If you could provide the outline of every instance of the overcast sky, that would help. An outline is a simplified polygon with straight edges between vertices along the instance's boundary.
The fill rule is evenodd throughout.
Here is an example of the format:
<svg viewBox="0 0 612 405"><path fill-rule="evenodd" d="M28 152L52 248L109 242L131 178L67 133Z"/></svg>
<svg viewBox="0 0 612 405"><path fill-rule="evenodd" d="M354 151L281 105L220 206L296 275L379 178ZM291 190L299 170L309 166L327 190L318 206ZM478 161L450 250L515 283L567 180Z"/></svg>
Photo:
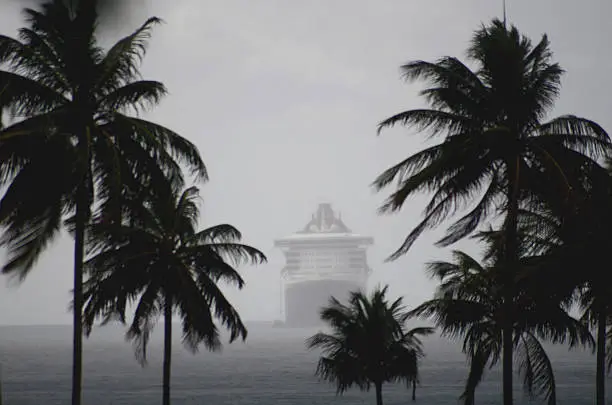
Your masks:
<svg viewBox="0 0 612 405"><path fill-rule="evenodd" d="M319 202L330 202L353 231L374 237L376 243L369 251L369 262L374 271L369 284L389 283L391 295L405 295L407 304L414 305L429 297L435 285L424 276L423 265L426 261L447 256L447 251L431 247L439 232L424 235L404 258L388 264L383 262L418 221L425 200L413 198L398 215L379 217L375 211L387 193L375 194L368 185L384 169L422 148L424 139L400 128L376 136L376 123L398 111L422 105L417 93L419 86L406 84L400 78L399 65L414 59L431 60L444 55L462 56L474 29L501 13L501 0L337 0L290 1L286 0L131 0L137 6L105 25L104 43L117 39L154 14L167 22L155 30L142 70L144 77L165 82L171 94L147 117L174 129L197 144L210 171L211 181L202 188L204 225L228 222L240 228L247 242L263 250L269 256L269 264L242 270L248 285L241 292L226 291L246 320L272 320L279 316L279 271L284 262L281 252L273 248L273 241L304 227ZM612 85L607 78L611 69L609 16L612 6L605 0L580 2L573 0L508 0L508 19L536 42L544 32L549 35L556 58L567 71L554 115L572 113L593 118L609 130L612 126L609 109ZM21 286L8 282L0 294L0 324L68 324L72 320L67 308L72 280L72 241L66 237L57 240ZM22 21L18 2L0 0L0 33L14 35Z"/></svg>

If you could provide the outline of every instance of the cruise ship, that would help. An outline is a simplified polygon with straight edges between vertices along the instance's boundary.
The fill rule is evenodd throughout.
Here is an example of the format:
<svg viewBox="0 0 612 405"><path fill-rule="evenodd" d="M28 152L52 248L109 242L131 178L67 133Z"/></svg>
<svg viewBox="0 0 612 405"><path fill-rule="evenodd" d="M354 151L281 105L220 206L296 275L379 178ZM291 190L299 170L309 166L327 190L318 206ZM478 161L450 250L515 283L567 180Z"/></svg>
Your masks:
<svg viewBox="0 0 612 405"><path fill-rule="evenodd" d="M366 288L367 279L371 271L367 263L367 247L373 244L373 238L359 235L352 232L343 222L340 215L336 214L329 203L321 203L311 219L300 231L275 241L275 246L283 251L286 262L281 272L282 294L281 300L285 326L294 327L308 327L320 325L320 309L328 303L331 295L341 301L345 301L351 291Z"/></svg>

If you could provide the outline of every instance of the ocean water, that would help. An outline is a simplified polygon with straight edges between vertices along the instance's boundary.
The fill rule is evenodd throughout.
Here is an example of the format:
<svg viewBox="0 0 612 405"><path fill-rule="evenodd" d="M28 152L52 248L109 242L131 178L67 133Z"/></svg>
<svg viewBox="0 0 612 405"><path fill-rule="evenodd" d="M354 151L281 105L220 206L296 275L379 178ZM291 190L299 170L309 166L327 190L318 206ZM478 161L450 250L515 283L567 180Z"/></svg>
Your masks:
<svg viewBox="0 0 612 405"><path fill-rule="evenodd" d="M254 324L249 326L249 336L246 343L227 344L221 353L200 352L194 355L182 348L177 326L173 351L172 404L241 405L263 405L374 404L374 394L353 389L341 396L336 396L335 388L314 375L318 353L305 350L304 339L318 330L314 329L293 329L275 328L265 324ZM66 405L70 398L71 348L71 326L46 326L0 327L0 357L4 398L4 405ZM84 405L155 405L161 403L161 363L162 345L160 324L150 345L148 366L143 368L135 361L131 345L123 340L123 331L117 326L109 326L95 330L91 338L85 341L84 358ZM417 389L417 404L456 404L467 374L466 363L457 346L433 336L425 342L426 357L421 366L422 385ZM585 352L569 352L565 347L553 347L549 349L556 370L558 405L593 404L595 357ZM501 403L499 370L490 371L478 390L476 400L479 405ZM409 390L403 385L386 385L383 391L385 405L412 404ZM516 404L530 403L517 384Z"/></svg>

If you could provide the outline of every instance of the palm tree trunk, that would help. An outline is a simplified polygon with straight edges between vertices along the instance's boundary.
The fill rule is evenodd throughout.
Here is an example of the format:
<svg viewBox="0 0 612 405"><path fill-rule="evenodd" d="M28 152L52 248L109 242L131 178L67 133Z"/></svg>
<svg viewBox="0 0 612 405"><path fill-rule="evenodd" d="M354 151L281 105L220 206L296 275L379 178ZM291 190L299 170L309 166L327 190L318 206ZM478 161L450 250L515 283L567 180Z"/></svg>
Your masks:
<svg viewBox="0 0 612 405"><path fill-rule="evenodd" d="M376 405L383 405L382 390L382 382L377 382L375 383L376 401Z"/></svg>
<svg viewBox="0 0 612 405"><path fill-rule="evenodd" d="M412 382L412 400L415 401L416 399L416 382L414 379Z"/></svg>
<svg viewBox="0 0 612 405"><path fill-rule="evenodd" d="M517 231L518 213L518 181L519 177L518 166L518 158L512 159L508 163L508 188L507 193L508 209L505 226L505 252L503 296L504 300L503 307L503 311L504 317L502 327L502 375L503 405L513 405L513 326L514 316L513 312L514 288L514 284L516 265L518 261Z"/></svg>
<svg viewBox="0 0 612 405"><path fill-rule="evenodd" d="M168 292L165 299L164 314L164 347L163 370L163 405L170 405L170 391L171 369L172 341L172 298Z"/></svg>
<svg viewBox="0 0 612 405"><path fill-rule="evenodd" d="M503 339L503 366L502 370L503 388L503 405L513 405L513 349L512 328L511 323L509 326L506 321L502 331Z"/></svg>
<svg viewBox="0 0 612 405"><path fill-rule="evenodd" d="M72 379L72 405L80 405L82 397L82 355L83 333L82 313L83 303L83 272L84 250L84 239L87 205L87 197L85 185L84 183L77 188L75 239L74 258L74 274L73 299L74 303L73 310L73 356Z"/></svg>
<svg viewBox="0 0 612 405"><path fill-rule="evenodd" d="M604 308L600 308L598 313L597 334L596 372L596 405L605 405L605 369L606 347L605 341L606 339L606 312Z"/></svg>

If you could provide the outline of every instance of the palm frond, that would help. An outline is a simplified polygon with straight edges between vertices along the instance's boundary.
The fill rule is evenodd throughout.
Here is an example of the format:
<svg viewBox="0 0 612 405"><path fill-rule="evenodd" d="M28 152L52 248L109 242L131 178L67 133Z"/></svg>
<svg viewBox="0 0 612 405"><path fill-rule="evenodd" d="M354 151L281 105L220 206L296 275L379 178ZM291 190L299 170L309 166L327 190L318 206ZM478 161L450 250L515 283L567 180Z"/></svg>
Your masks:
<svg viewBox="0 0 612 405"><path fill-rule="evenodd" d="M135 79L139 78L138 67L145 54L148 41L151 35L151 31L154 26L162 22L159 18L154 17L149 19L131 34L121 39L109 50L104 58L99 65L100 72L97 87L108 92L112 91L125 84Z"/></svg>
<svg viewBox="0 0 612 405"><path fill-rule="evenodd" d="M45 38L39 33L27 28L22 28L19 32L19 36L23 42L0 34L0 64L4 64L11 70L21 77L34 81L61 94L66 93L69 87L62 73L63 63L57 59L54 51Z"/></svg>
<svg viewBox="0 0 612 405"><path fill-rule="evenodd" d="M160 290L155 284L151 284L145 290L140 297L134 313L134 317L131 325L126 334L126 340L133 340L135 354L136 358L140 364L144 366L147 360L147 346L150 339L150 335L157 319L161 312L159 305Z"/></svg>
<svg viewBox="0 0 612 405"><path fill-rule="evenodd" d="M232 264L227 262L225 258L207 246L200 247L191 247L177 252L177 256L184 262L190 264L194 273L209 278L215 282L223 282L230 285L234 285L240 289L245 285L244 279Z"/></svg>
<svg viewBox="0 0 612 405"><path fill-rule="evenodd" d="M460 271L460 267L456 264L451 262L443 261L434 261L426 263L426 271L430 278L435 278L441 281L450 275Z"/></svg>
<svg viewBox="0 0 612 405"><path fill-rule="evenodd" d="M40 211L24 220L19 223L13 222L5 232L0 240L0 244L8 248L8 259L2 268L2 274L17 274L20 281L24 280L36 263L43 252L54 239L58 236L62 223L63 210L60 203L56 202L55 204L44 207L39 207Z"/></svg>
<svg viewBox="0 0 612 405"><path fill-rule="evenodd" d="M392 116L384 120L378 124L378 133L382 132L383 129L392 127L399 124L414 127L418 132L429 131L434 134L442 131L447 131L450 133L460 133L465 131L472 127L473 123L470 119L460 115L437 110L421 109L416 110L408 110Z"/></svg>
<svg viewBox="0 0 612 405"><path fill-rule="evenodd" d="M8 248L9 258L2 270L7 273L16 273L23 279L36 262L48 243L58 236L66 206L64 197L75 190L71 181L72 165L70 159L73 155L65 150L65 142L42 142L31 146L44 146L45 150L39 150L29 155L30 160L22 163L22 167L10 167L10 160L0 163L2 175L9 177L11 181L0 201L0 225L4 228L0 244ZM61 164L49 165L49 156L66 158ZM23 195L31 195L33 188L39 194L37 198L24 199ZM4 151L1 145L0 154ZM12 176L14 170L19 170Z"/></svg>
<svg viewBox="0 0 612 405"><path fill-rule="evenodd" d="M486 218L490 216L496 207L495 205L502 188L500 180L496 176L492 176L486 191L482 195L479 201L470 212L460 218L449 227L444 237L435 243L437 246L446 247L456 242L473 233L477 228Z"/></svg>
<svg viewBox="0 0 612 405"><path fill-rule="evenodd" d="M481 382L488 363L490 362L492 354L492 348L485 344L478 346L474 351L472 356L469 359L470 369L469 367L469 372L465 387L460 397L464 405L475 405L475 392L477 387Z"/></svg>
<svg viewBox="0 0 612 405"><path fill-rule="evenodd" d="M114 90L105 96L100 102L100 106L104 109L111 111L127 111L132 110L137 113L144 111L158 104L167 93L167 89L161 82L140 80L133 82L127 84Z"/></svg>
<svg viewBox="0 0 612 405"><path fill-rule="evenodd" d="M408 81L423 80L434 86L458 89L462 90L467 94L481 94L487 91L480 78L466 65L456 58L447 56L439 59L435 62L430 62L419 60L407 63L402 66L403 77Z"/></svg>
<svg viewBox="0 0 612 405"><path fill-rule="evenodd" d="M342 348L343 342L341 338L337 336L320 332L308 338L307 338L305 343L307 348L310 350L317 349L321 349L325 353L330 353L334 351Z"/></svg>
<svg viewBox="0 0 612 405"><path fill-rule="evenodd" d="M230 224L220 224L205 229L199 232L194 235L194 244L204 244L227 243L237 242L242 239L242 235L240 231Z"/></svg>
<svg viewBox="0 0 612 405"><path fill-rule="evenodd" d="M207 171L197 148L194 144L169 129L157 124L144 120L115 113L113 116L114 120L129 126L138 136L139 141L148 146L147 149L160 151L160 149L167 150L174 159L185 164L192 174L199 179L204 181L208 179Z"/></svg>
<svg viewBox="0 0 612 405"><path fill-rule="evenodd" d="M483 304L463 299L436 298L425 302L410 311L411 316L424 318L433 320L434 324L438 327L443 335L453 338L463 335L470 325L480 322L489 313Z"/></svg>
<svg viewBox="0 0 612 405"><path fill-rule="evenodd" d="M532 397L542 396L546 400L549 405L556 405L556 384L552 365L542 345L533 334L527 332L520 336L519 367L519 371L523 376L523 385L527 393Z"/></svg>
<svg viewBox="0 0 612 405"><path fill-rule="evenodd" d="M4 107L10 109L15 115L26 117L47 112L57 107L65 105L69 102L62 94L42 83L12 72L4 71L0 70L0 94Z"/></svg>
<svg viewBox="0 0 612 405"><path fill-rule="evenodd" d="M608 328L607 332L606 333L606 370L609 374L612 369L612 328Z"/></svg>
<svg viewBox="0 0 612 405"><path fill-rule="evenodd" d="M70 88L69 84L66 80L64 73L66 63L55 47L57 40L49 33L27 27L23 27L19 29L18 38L24 45L20 51L29 54L30 64L28 64L29 71L34 71L39 81L46 83L52 88L63 94L68 92ZM7 41L12 41L8 37Z"/></svg>
<svg viewBox="0 0 612 405"><path fill-rule="evenodd" d="M182 321L183 342L186 348L193 352L197 351L199 345L203 343L208 350L214 351L222 349L218 328L215 324L213 315L219 318L222 323L230 332L230 343L239 337L246 338L247 332L237 312L227 300L214 282L203 275L199 275L197 281L183 277L180 286L182 293L174 296L176 301Z"/></svg>
<svg viewBox="0 0 612 405"><path fill-rule="evenodd" d="M264 253L257 249L248 245L236 243L216 243L205 245L210 251L215 253L225 260L229 261L233 265L237 266L245 263L260 264L267 262L267 259Z"/></svg>
<svg viewBox="0 0 612 405"><path fill-rule="evenodd" d="M582 137L586 137L607 141L609 140L609 136L605 129L595 122L591 120L573 115L563 115L541 125L539 131L543 134L564 134L578 138Z"/></svg>
<svg viewBox="0 0 612 405"><path fill-rule="evenodd" d="M178 232L183 232L190 236L194 234L199 215L199 210L197 205L197 201L199 197L199 189L196 187L189 187L184 190L177 200L174 217L174 225Z"/></svg>
<svg viewBox="0 0 612 405"><path fill-rule="evenodd" d="M341 394L350 388L354 385L358 386L362 390L368 390L370 387L370 382L361 377L359 367L360 366L356 359L348 353L344 352L333 353L333 357L321 357L318 362L315 374L324 380L335 384L337 389L337 394Z"/></svg>

